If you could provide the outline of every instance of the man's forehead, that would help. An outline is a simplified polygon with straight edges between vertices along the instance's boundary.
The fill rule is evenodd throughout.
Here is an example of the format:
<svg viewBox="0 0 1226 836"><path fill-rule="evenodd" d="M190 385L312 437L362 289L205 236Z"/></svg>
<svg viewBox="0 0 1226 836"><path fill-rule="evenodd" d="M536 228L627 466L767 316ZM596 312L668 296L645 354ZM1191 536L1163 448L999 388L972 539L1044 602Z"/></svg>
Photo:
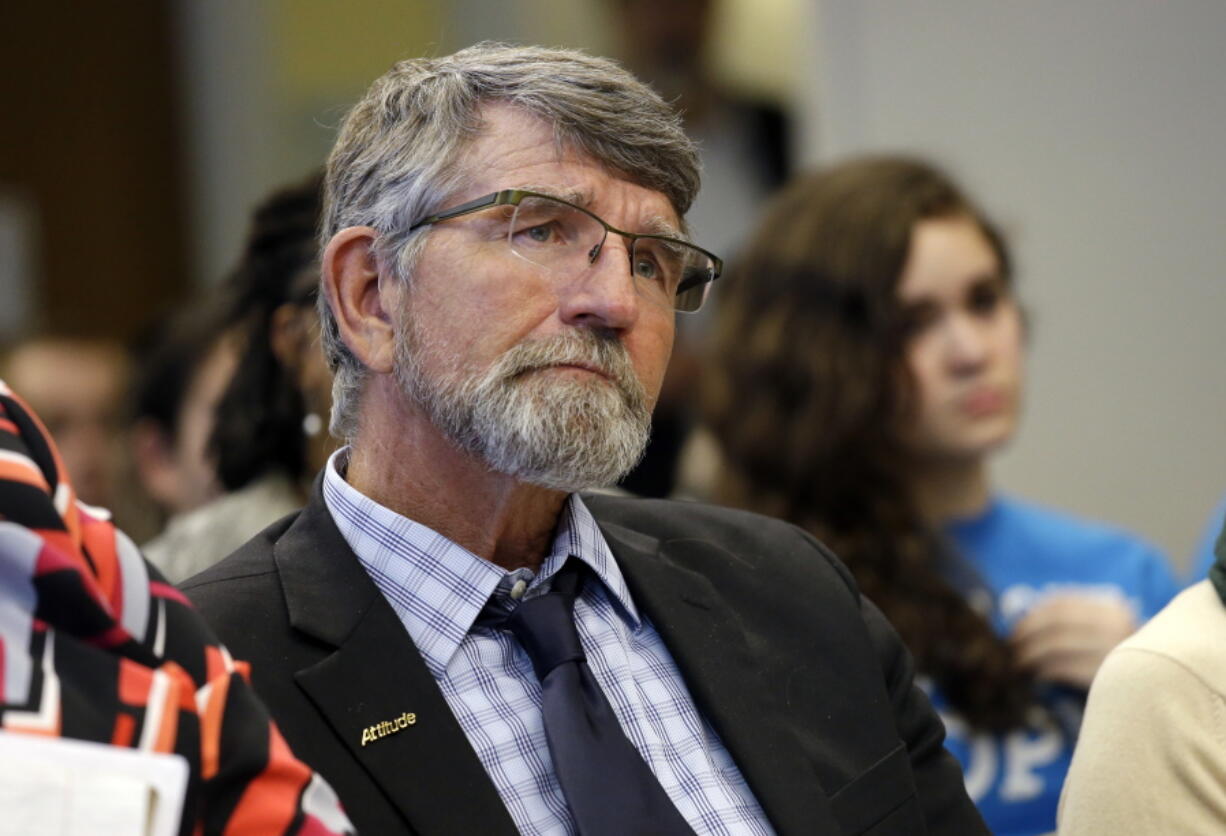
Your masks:
<svg viewBox="0 0 1226 836"><path fill-rule="evenodd" d="M466 171L464 192L469 200L491 191L514 188L555 196L600 214L611 209L610 202L618 203L617 211L626 213L622 223L636 227L625 230L681 236L686 227L666 193L636 182L624 172L612 168L559 135L554 125L545 119L508 102L490 101L480 107L481 129L471 140L460 161ZM621 225L611 219L605 219L617 226Z"/></svg>
<svg viewBox="0 0 1226 836"><path fill-rule="evenodd" d="M622 180L642 191L644 199L636 203L634 215L630 220L635 226L627 232L641 232L683 237L683 229L665 194ZM555 197L599 214L601 197L597 189L589 185L559 185L542 182L528 182L508 187L535 192ZM623 179L611 174L616 179Z"/></svg>

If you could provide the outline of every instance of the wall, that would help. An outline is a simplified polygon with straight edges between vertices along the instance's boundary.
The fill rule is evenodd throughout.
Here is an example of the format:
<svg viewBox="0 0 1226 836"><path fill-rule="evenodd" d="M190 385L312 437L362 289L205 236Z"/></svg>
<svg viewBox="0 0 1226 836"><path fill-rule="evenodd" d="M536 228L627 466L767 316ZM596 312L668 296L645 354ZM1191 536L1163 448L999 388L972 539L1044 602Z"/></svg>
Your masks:
<svg viewBox="0 0 1226 836"><path fill-rule="evenodd" d="M133 337L150 317L183 291L185 258L182 216L185 198L180 187L179 140L169 14L159 0L135 0L113 6L99 4L7 3L0 26L0 100L5 120L0 147L0 338L42 329L118 338Z"/></svg>
<svg viewBox="0 0 1226 836"><path fill-rule="evenodd" d="M184 120L188 126L187 163L190 174L193 277L198 284L216 282L235 261L251 208L275 187L300 179L323 163L345 109L396 60L437 51L446 31L442 5L428 0L241 0L176 0L174 5L181 66Z"/></svg>

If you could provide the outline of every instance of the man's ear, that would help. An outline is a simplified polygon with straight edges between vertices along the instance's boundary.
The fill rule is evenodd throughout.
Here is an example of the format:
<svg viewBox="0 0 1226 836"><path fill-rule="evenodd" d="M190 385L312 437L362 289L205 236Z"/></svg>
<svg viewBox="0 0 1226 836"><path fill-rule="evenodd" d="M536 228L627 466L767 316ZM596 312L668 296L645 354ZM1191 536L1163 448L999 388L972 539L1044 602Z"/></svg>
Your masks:
<svg viewBox="0 0 1226 836"><path fill-rule="evenodd" d="M396 298L385 298L385 293L394 295L398 282L380 282L378 260L373 247L379 233L371 227L348 227L335 234L325 249L321 262L322 285L338 327L340 337L362 364L375 373L390 373L393 368L394 349L393 314Z"/></svg>

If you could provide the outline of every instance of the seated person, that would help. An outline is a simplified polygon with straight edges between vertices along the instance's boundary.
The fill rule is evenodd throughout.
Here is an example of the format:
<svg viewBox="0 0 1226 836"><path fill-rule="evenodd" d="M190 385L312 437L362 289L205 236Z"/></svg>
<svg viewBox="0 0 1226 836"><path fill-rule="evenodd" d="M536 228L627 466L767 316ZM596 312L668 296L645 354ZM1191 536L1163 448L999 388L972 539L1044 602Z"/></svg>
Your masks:
<svg viewBox="0 0 1226 836"><path fill-rule="evenodd" d="M1004 494L992 482L989 462L1016 432L1023 394L1026 329L1006 243L991 220L945 173L919 159L884 156L849 160L798 179L785 189L762 220L721 303L707 414L723 465L719 499L794 522L829 544L851 569L866 596L881 607L908 645L948 728L947 747L963 765L968 790L997 836L1052 831L1060 789L1071 756L1085 690L1106 653L1175 595L1177 587L1164 556L1134 535Z"/></svg>
<svg viewBox="0 0 1226 836"><path fill-rule="evenodd" d="M1221 832L1226 825L1226 664L1226 531L1224 527L1216 543L1216 560L1206 579L1185 590L1149 623L1113 651L1101 667L1091 689L1082 731L1059 806L1059 833L1065 834L1142 833L1151 834L1205 834Z"/></svg>
<svg viewBox="0 0 1226 836"><path fill-rule="evenodd" d="M224 336L210 352L185 403L184 413L205 405L208 411L192 433L181 432L171 450L189 453L177 461L199 463L194 470L167 471L171 477L207 473L215 490L206 501L176 515L163 534L145 549L170 580L177 583L205 569L243 544L269 523L303 506L311 480L334 447L318 413L328 413L331 379L318 346L318 317L314 302L319 283L316 261L320 179L316 177L276 191L255 208L240 261L210 301L219 309Z"/></svg>
<svg viewBox="0 0 1226 836"><path fill-rule="evenodd" d="M133 461L143 488L165 515L164 525L142 548L147 558L173 583L185 578L200 545L190 522L194 513L221 494L215 454L209 448L217 406L240 360L231 317L233 305L226 294L212 292L181 307L156 325L137 348L138 363L131 395Z"/></svg>
<svg viewBox="0 0 1226 836"><path fill-rule="evenodd" d="M83 503L115 510L122 486L122 425L123 397L129 374L128 358L120 345L112 341L64 335L45 334L19 341L0 353L0 378L22 394L42 418L57 441L66 467Z"/></svg>
<svg viewBox="0 0 1226 836"><path fill-rule="evenodd" d="M190 767L180 834L337 834L354 832L327 784L294 757L245 679L245 665L234 663L181 593L165 582L125 535L110 524L103 513L79 503L56 446L31 410L0 380L0 614L0 728L4 733L70 738L181 756Z"/></svg>
<svg viewBox="0 0 1226 836"><path fill-rule="evenodd" d="M910 656L835 558L802 530L766 518L702 505L578 493L616 483L642 453L674 335L675 314L697 310L722 266L718 258L687 240L683 218L699 186L696 150L665 101L612 62L571 51L482 44L442 58L402 61L376 82L346 118L328 164L321 241L323 341L334 374L332 430L349 444L330 458L302 512L269 527L238 552L182 585L226 641L253 664L253 681L294 747L331 782L359 828L374 833L587 834L984 833L935 714L912 680Z"/></svg>

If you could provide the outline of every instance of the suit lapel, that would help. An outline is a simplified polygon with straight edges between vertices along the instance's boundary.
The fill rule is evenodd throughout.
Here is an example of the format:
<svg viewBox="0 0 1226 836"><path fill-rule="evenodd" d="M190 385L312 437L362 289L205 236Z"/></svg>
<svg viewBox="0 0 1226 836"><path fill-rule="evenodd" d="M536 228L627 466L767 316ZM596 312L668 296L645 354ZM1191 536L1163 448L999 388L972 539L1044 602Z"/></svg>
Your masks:
<svg viewBox="0 0 1226 836"><path fill-rule="evenodd" d="M329 656L295 673L296 681L352 755L411 826L424 836L459 833L516 834L509 814L402 624L341 536L325 506L318 480L308 506L275 547L274 558L284 586L292 627L333 649Z"/></svg>
<svg viewBox="0 0 1226 836"><path fill-rule="evenodd" d="M796 743L777 695L782 686L756 675L761 666L751 653L747 638L735 613L726 607L707 577L686 566L701 566L704 557L726 560L712 545L694 539L663 545L659 540L613 523L600 521L600 526L622 570L636 604L648 615L674 658L701 713L716 730L776 829L783 833L838 833L838 829L812 766Z"/></svg>

